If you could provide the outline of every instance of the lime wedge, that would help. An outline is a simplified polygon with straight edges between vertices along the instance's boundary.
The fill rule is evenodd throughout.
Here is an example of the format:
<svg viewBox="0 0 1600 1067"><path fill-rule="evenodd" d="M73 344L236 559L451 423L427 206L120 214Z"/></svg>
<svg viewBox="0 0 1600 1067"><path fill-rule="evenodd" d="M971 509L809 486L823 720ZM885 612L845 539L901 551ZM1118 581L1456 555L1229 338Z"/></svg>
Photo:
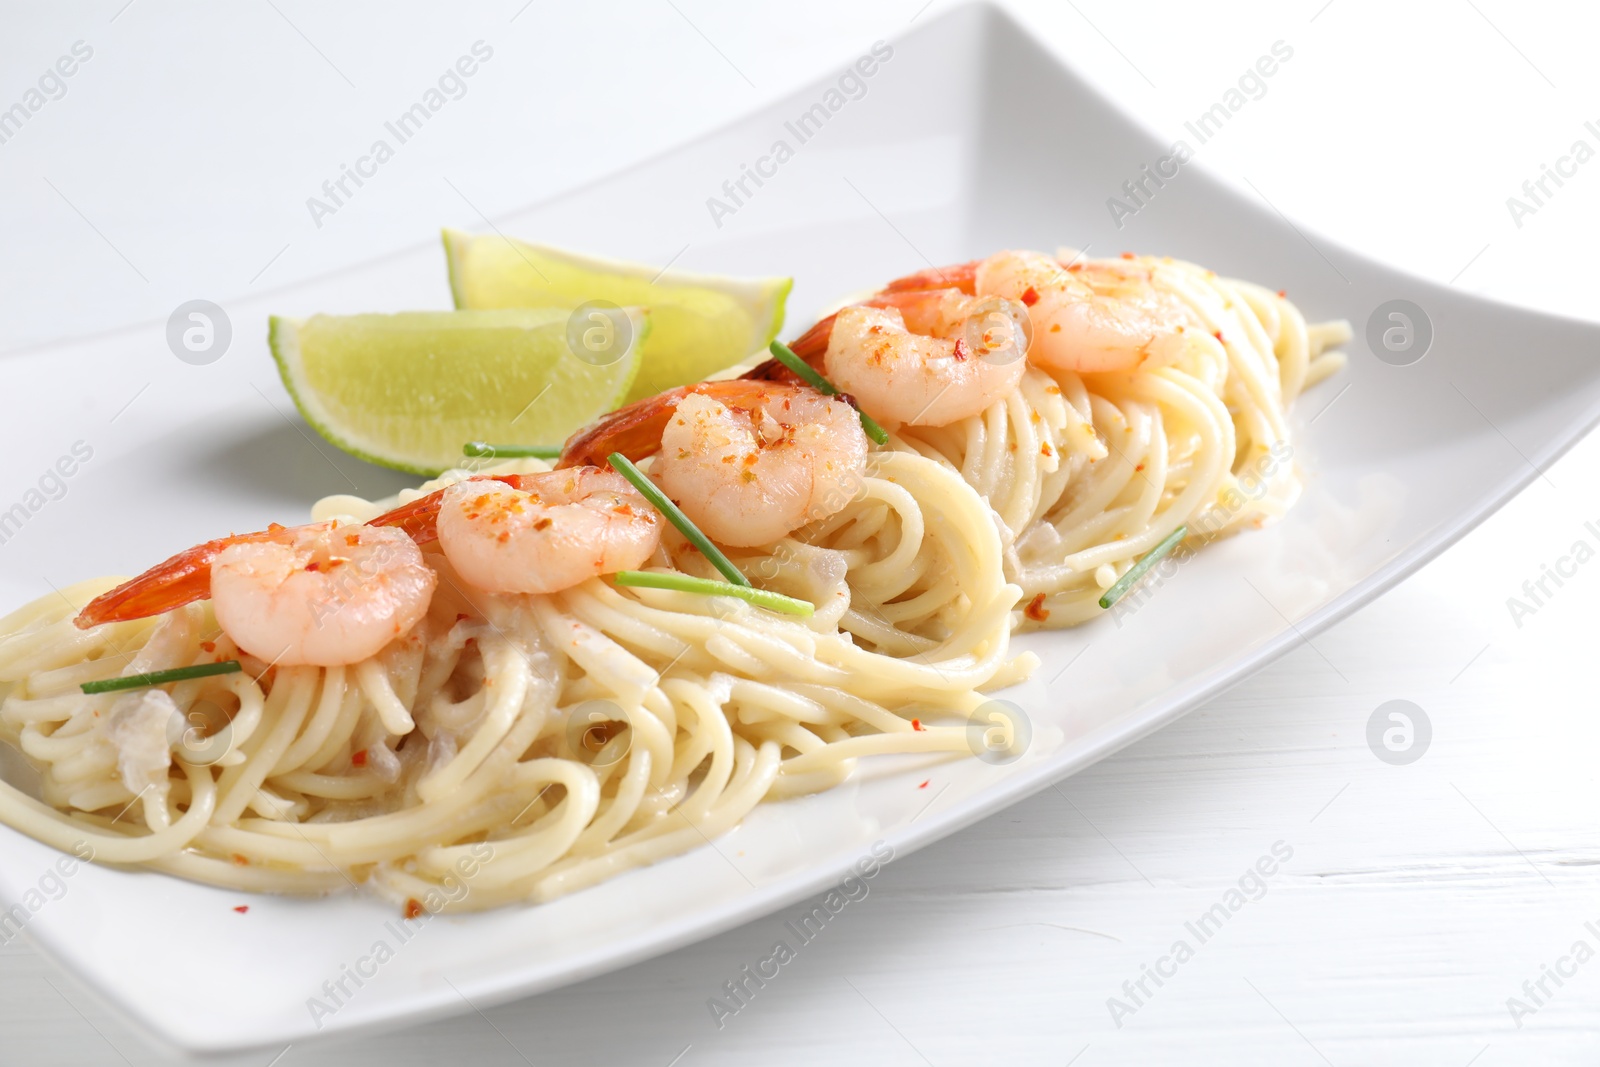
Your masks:
<svg viewBox="0 0 1600 1067"><path fill-rule="evenodd" d="M640 308L626 308L574 326L571 311L555 308L532 309L321 316L304 319L270 318L269 344L284 383L307 422L336 446L370 462L427 476L462 464L465 442L559 445L573 432L619 404L639 371L641 343L650 331L650 320ZM568 334L590 347L584 359L577 356Z"/></svg>
<svg viewBox="0 0 1600 1067"><path fill-rule="evenodd" d="M574 307L594 300L649 308L652 327L644 346L639 374L625 399L629 401L703 379L765 349L783 325L785 300L792 286L792 278L735 278L691 273L603 259L493 235L474 235L448 229L443 232L453 298L458 309Z"/></svg>

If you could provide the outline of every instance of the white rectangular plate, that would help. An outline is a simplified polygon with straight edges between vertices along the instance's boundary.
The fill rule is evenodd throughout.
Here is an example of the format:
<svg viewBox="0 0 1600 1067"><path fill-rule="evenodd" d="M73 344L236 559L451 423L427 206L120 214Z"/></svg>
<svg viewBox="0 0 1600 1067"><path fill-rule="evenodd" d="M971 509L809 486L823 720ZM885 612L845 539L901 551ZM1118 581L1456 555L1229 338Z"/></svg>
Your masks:
<svg viewBox="0 0 1600 1067"><path fill-rule="evenodd" d="M1600 410L1600 328L1485 302L1384 269L1228 190L1191 162L1119 230L1105 202L1167 151L991 7L967 7L902 38L860 85L830 77L754 116L596 185L496 221L504 232L599 253L729 273L794 274L793 329L824 301L900 274L1010 246L1166 253L1286 290L1310 319L1348 317L1356 327L1349 370L1307 396L1295 419L1309 489L1288 521L1207 549L1132 616L1021 640L1045 665L1010 697L1032 717L1033 743L1022 760L1002 767L969 760L911 770L885 762L829 794L761 808L741 828L710 846L548 905L431 921L403 946L389 928L393 907L360 895L311 900L247 897L145 873L80 868L27 925L43 947L155 1036L192 1053L279 1046L317 1034L420 1021L532 994L643 959L772 911L832 883L879 839L904 855L1089 765L1178 716L1393 585L1479 522L1587 430ZM440 249L430 246L271 294L225 302L235 335L224 359L202 367L172 358L161 323L7 359L8 410L0 442L20 477L45 469L80 439L94 456L3 545L0 608L92 575L135 572L179 548L224 531L301 520L313 499L328 492L391 493L407 480L336 454L301 424L278 383L265 347L265 316L448 306ZM1405 367L1381 362L1367 346L1367 322L1383 303L1411 300L1432 326L1426 358ZM19 901L56 858L49 848L0 830L0 894ZM333 1016L314 1020L307 1000L385 940L395 953ZM725 188L759 163L763 183L746 178L736 204Z"/></svg>

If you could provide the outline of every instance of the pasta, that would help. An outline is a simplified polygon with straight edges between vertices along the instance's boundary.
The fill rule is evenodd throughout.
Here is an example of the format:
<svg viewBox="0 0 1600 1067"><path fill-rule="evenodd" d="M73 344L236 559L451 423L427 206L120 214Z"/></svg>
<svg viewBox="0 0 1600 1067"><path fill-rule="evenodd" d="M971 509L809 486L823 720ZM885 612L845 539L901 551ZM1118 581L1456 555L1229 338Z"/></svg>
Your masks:
<svg viewBox="0 0 1600 1067"><path fill-rule="evenodd" d="M1085 264L1066 254L1002 253L985 261L905 279L828 317L795 343L856 395L859 413L793 351L741 378L687 385L614 412L570 439L556 469L535 458L447 474L385 502L333 496L316 504L311 525L208 541L129 582L87 581L0 619L0 737L29 759L36 781L0 784L0 821L61 849L242 890L315 893L368 884L413 914L548 900L702 845L733 828L759 803L817 792L844 782L862 756L977 753L969 723L995 724L993 692L1025 679L1038 660L1009 646L1014 631L1079 624L1102 613L1101 596L1153 549L1183 535L1199 543L1282 516L1301 492L1286 411L1301 393L1339 368L1347 324L1309 325L1286 296L1175 260L1141 257ZM1008 362L981 323L998 308L1008 327L1032 332ZM874 413L892 428L869 452ZM118 678L127 692L95 691Z"/></svg>
<svg viewBox="0 0 1600 1067"><path fill-rule="evenodd" d="M321 892L360 882L432 912L547 899L697 846L730 829L760 801L824 789L844 779L862 755L967 752L965 718L987 702L981 691L1016 682L1033 666L1032 655L1008 657L1008 616L1021 592L1004 581L998 540L981 499L942 466L901 452L874 455L854 501L816 527L743 560L752 571L823 605L811 620L795 621L732 600L650 589L623 590L596 578L554 595L507 598L470 595L435 552L428 555L445 580L421 626L374 657L349 667L269 666L231 645L202 601L154 618L77 630L70 615L113 582L83 583L0 620L0 734L42 769L37 797L0 782L0 819L61 849L87 842L101 862L136 864L238 889ZM245 671L122 695L83 695L79 684L112 672L134 673L237 656ZM345 497L322 502L316 517L372 518L385 506ZM686 544L667 547L692 567Z"/></svg>
<svg viewBox="0 0 1600 1067"><path fill-rule="evenodd" d="M1205 325L1176 362L1126 374L1076 373L1028 365L1017 388L976 415L939 427L901 426L891 446L933 459L958 472L992 505L1003 546L1007 577L1024 591L1016 621L1019 629L1076 625L1102 614L1098 599L1133 563L1182 525L1200 542L1283 516L1300 492L1286 411L1300 394L1342 367L1344 356L1333 349L1350 338L1348 323L1309 325L1286 296L1249 283L1224 279L1198 266L1164 258L1135 257L1130 265L1147 268L1155 289L1173 295ZM1071 262L1076 254L1064 249L1058 258Z"/></svg>

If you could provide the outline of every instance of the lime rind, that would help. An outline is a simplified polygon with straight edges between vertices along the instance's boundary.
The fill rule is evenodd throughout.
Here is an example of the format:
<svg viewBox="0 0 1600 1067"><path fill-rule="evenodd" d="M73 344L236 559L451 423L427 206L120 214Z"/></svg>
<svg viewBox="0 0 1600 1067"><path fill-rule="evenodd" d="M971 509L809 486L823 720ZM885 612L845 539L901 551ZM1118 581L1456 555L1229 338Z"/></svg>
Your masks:
<svg viewBox="0 0 1600 1067"><path fill-rule="evenodd" d="M726 294L753 302L777 298L769 324L774 336L782 327L785 301L793 285L793 278L780 276L745 278L660 267L631 261L598 256L525 240L494 235L478 235L446 227L442 231L452 296L459 310L474 308L466 280L462 275L462 259L478 242L501 242L516 250L532 252L534 259L569 266L583 273L600 277L616 276L670 288L703 289ZM584 294L551 294L556 296Z"/></svg>
<svg viewBox="0 0 1600 1067"><path fill-rule="evenodd" d="M655 314L654 343L645 345L639 377L626 400L633 400L702 379L733 366L766 347L782 328L791 277L737 278L676 270L598 257L496 235L475 235L445 228L443 238L452 297L458 308L573 306L593 298L649 307Z"/></svg>

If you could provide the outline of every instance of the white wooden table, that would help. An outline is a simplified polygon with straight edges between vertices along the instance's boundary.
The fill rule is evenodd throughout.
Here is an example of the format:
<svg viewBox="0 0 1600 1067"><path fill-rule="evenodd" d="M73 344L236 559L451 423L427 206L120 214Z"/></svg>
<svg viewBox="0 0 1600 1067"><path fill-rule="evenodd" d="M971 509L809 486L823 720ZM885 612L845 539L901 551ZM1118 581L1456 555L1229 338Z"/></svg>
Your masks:
<svg viewBox="0 0 1600 1067"><path fill-rule="evenodd" d="M890 865L852 907L719 1029L705 1003L782 934L783 913L639 966L518 1004L340 1046L289 1048L283 1066L440 1063L1329 1064L1578 1064L1600 1060L1600 729L1595 712L1600 562L1562 563L1580 541L1600 550L1600 442L1589 440L1464 542L1394 592L1182 722L977 827ZM164 316L183 299L300 279L416 241L441 222L466 225L655 151L800 84L857 47L939 9L846 0L769 9L700 0L632 4L621 14L508 3L460 14L354 7L326 13L288 2L216 13L113 1L94 10L9 12L0 42L1 94L20 90L79 38L96 49L68 89L0 149L0 182L8 217L0 263L0 352ZM1180 4L1040 3L1015 10L1134 112L1175 136L1276 39L1291 42L1297 58L1203 154L1202 165L1257 185L1293 218L1414 271L1502 298L1594 317L1592 248L1600 231L1600 161L1582 167L1517 226L1505 201L1598 125L1593 15L1562 5L1265 2L1200 13ZM0 1064L167 1063L21 940L0 948ZM477 38L494 40L500 66L465 98L464 112L318 231L302 203L350 151L349 133ZM1412 701L1432 727L1427 749L1404 766L1382 762L1368 745L1368 719L1389 700ZM1550 565L1570 572L1534 603L1523 590ZM0 497L31 478L0 461Z"/></svg>

